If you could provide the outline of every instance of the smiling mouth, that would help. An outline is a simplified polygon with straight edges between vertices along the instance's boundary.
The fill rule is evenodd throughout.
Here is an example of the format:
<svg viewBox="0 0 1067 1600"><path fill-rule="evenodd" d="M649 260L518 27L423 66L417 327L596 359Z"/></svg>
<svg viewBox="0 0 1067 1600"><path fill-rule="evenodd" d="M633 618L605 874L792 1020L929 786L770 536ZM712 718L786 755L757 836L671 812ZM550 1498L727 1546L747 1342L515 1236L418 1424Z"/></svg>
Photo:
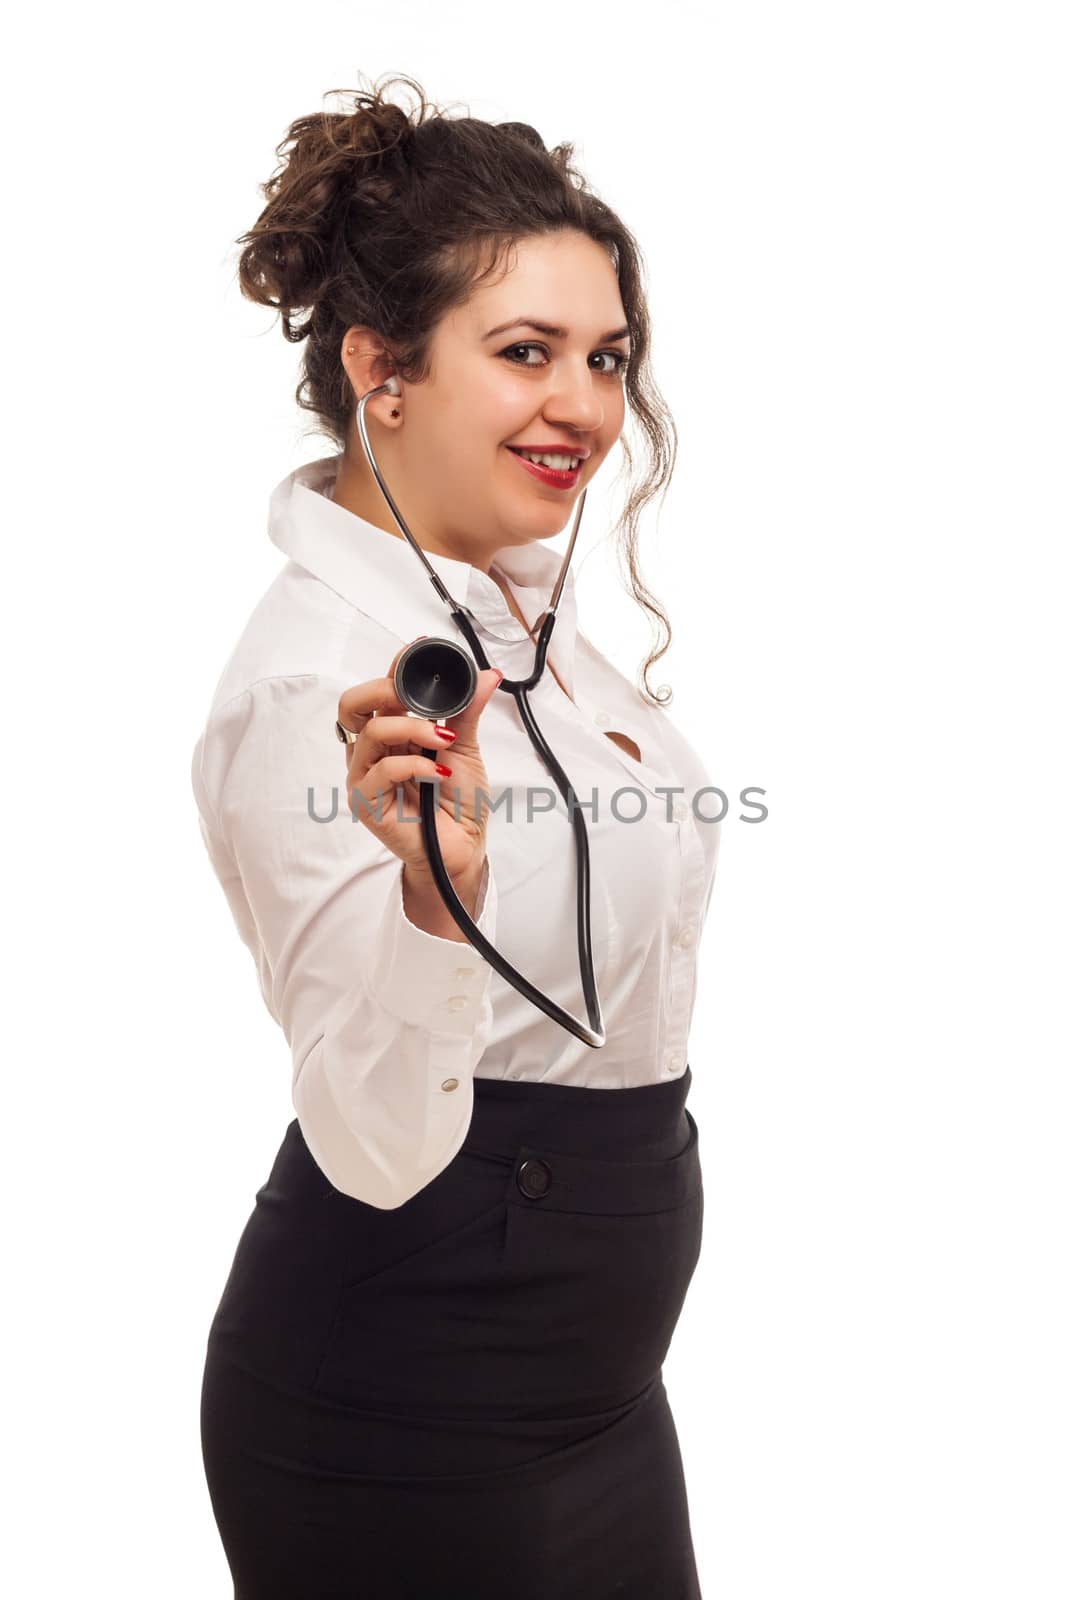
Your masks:
<svg viewBox="0 0 1067 1600"><path fill-rule="evenodd" d="M507 446L514 453L535 464L546 466L553 470L562 471L579 470L583 457L578 453L565 450L547 451L535 451L520 447Z"/></svg>
<svg viewBox="0 0 1067 1600"><path fill-rule="evenodd" d="M579 459L574 466L561 469L546 464L543 458L537 461L531 459L529 455L511 446L506 446L508 450L527 472L549 487L560 489L571 489L577 484L582 463ZM550 460L572 462L577 460L574 456L562 453L551 455Z"/></svg>

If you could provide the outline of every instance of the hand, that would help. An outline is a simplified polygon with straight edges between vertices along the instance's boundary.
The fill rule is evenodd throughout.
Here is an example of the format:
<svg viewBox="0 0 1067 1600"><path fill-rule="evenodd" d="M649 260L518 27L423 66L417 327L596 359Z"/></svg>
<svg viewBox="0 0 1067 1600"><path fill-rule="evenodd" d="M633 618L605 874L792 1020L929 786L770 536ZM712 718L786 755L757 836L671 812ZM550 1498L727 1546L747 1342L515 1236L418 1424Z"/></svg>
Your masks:
<svg viewBox="0 0 1067 1600"><path fill-rule="evenodd" d="M479 716L501 680L494 669L481 670L472 701L448 723L456 738L442 737L432 719L411 717L396 694L392 676L406 644L397 651L386 675L349 687L339 698L337 718L343 727L359 731L356 741L345 746L349 810L406 865L405 877L414 884L433 884L419 820L421 783L429 779L439 784L436 824L442 859L451 882L476 886L482 875L489 813L484 798L476 811L476 792L488 796L489 784L477 740ZM419 754L421 748L438 749L440 762L452 770L449 778L435 772L435 761ZM397 791L403 793L403 821L397 818Z"/></svg>

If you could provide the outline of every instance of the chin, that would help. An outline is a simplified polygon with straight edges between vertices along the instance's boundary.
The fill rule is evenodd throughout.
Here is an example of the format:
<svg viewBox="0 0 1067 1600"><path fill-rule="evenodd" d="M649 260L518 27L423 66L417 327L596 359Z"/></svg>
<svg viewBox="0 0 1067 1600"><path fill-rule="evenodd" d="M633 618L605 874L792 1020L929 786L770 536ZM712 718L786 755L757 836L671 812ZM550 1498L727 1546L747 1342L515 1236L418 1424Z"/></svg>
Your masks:
<svg viewBox="0 0 1067 1600"><path fill-rule="evenodd" d="M541 508L540 514L513 515L504 519L508 540L511 544L541 542L552 539L565 530L570 524L573 506L569 508L566 515L561 520L559 507L546 506Z"/></svg>

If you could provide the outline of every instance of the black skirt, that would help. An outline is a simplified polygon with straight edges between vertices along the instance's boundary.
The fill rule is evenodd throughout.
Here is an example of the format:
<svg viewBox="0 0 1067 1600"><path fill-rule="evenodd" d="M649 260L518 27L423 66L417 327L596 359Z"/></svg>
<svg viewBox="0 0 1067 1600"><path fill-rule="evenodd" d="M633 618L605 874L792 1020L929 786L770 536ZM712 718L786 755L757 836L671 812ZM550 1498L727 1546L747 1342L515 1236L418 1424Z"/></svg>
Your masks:
<svg viewBox="0 0 1067 1600"><path fill-rule="evenodd" d="M661 1370L700 1252L704 1206L696 1123L685 1105L692 1073L622 1091L475 1077L473 1118L465 1143L448 1167L404 1205L388 1212L346 1196L329 1184L307 1149L297 1120L292 1120L242 1235L209 1333L201 1399L201 1435L208 1490L239 1600L627 1600L701 1600L679 1444Z"/></svg>

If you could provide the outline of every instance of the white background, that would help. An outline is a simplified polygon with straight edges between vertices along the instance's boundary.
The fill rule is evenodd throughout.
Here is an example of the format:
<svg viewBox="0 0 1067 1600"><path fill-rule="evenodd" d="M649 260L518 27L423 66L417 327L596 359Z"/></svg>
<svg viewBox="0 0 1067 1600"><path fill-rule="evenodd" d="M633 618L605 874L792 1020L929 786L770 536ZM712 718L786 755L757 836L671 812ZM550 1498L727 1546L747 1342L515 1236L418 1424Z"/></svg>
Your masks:
<svg viewBox="0 0 1067 1600"><path fill-rule="evenodd" d="M8 975L4 1173L8 1297L6 1453L16 1479L3 1560L23 1566L10 1594L220 1600L232 1593L201 1467L197 1412L205 1336L240 1232L290 1116L288 1059L204 854L188 782L189 758L225 655L282 559L265 535L269 490L299 462L328 452L292 399L301 352L235 286L236 237L254 221L288 123L389 70L414 74L433 100L572 140L585 175L634 230L647 260L655 374L680 428L680 463L663 507L646 515L642 559L676 633L653 678L674 685L673 714L728 794L762 785L771 815L758 827L726 818L690 1050L707 1204L702 1255L667 1364L705 1600L1064 1600L1065 1506L1063 631L1065 293L1063 11L1049 3L589 5L556 13L495 5L259 4L55 7L10 30L5 100L5 597ZM651 635L614 573L606 499L591 491L582 532L578 595L587 632L634 673Z"/></svg>

